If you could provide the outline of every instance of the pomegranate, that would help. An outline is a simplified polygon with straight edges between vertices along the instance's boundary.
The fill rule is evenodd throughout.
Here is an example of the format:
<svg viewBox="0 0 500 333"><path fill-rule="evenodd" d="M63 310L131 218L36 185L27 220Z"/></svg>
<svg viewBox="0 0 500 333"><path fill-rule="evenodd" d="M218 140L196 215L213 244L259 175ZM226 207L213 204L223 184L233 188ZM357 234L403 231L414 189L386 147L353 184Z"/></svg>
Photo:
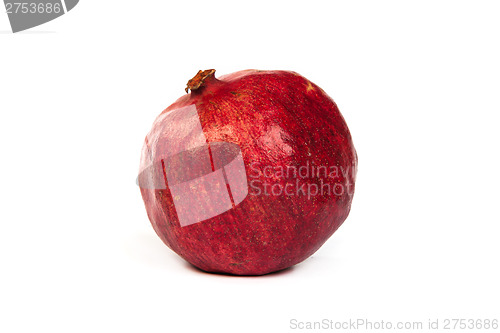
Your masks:
<svg viewBox="0 0 500 333"><path fill-rule="evenodd" d="M190 263L203 271L239 275L260 275L285 269L303 261L317 251L347 218L351 206L357 169L357 157L348 128L334 101L319 87L297 73L286 71L246 70L216 78L213 70L200 71L188 82L185 94L158 116L145 140L142 152L138 182L149 218L155 231L167 246Z"/></svg>

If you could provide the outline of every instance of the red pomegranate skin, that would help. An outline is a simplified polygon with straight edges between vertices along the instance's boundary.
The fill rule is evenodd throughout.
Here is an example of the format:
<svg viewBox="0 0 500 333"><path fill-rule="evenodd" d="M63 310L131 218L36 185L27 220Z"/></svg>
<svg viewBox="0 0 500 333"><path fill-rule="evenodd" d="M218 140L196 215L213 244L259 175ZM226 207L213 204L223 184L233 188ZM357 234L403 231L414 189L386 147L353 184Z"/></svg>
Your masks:
<svg viewBox="0 0 500 333"><path fill-rule="evenodd" d="M149 219L155 231L167 246L187 261L203 271L239 275L261 275L285 269L303 261L317 251L345 220L350 212L357 169L357 156L348 127L336 104L321 88L295 72L246 70L216 78L213 74L190 83L191 92L181 97L159 115L146 139L142 152L140 171L154 165L154 178L162 179L161 152L165 145L186 144L162 140L162 135L170 125L162 116L173 110L195 104L203 132L208 142L231 142L240 147L249 184L257 184L242 202L226 212L198 223L181 227L169 188L140 188ZM296 184L297 178L303 188L309 184L336 183L339 190L308 196L294 187L292 195L264 195L262 184ZM308 177L282 177L276 170L307 165L324 166L329 169L343 170L333 179L311 173Z"/></svg>

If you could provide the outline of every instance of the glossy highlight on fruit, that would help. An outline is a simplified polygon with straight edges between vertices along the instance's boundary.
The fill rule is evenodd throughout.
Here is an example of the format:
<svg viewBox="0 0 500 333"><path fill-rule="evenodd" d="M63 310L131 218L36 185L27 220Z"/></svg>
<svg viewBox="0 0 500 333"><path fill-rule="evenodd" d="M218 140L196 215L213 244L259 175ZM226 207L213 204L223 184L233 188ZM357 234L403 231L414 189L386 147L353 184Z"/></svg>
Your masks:
<svg viewBox="0 0 500 333"><path fill-rule="evenodd" d="M246 70L215 78L215 70L200 71L188 83L185 94L158 116L143 145L138 181L148 216L155 231L167 246L194 266L208 272L242 275L260 275L282 270L301 262L313 254L335 232L348 216L353 198L357 167L357 157L348 128L334 101L319 87L295 72Z"/></svg>

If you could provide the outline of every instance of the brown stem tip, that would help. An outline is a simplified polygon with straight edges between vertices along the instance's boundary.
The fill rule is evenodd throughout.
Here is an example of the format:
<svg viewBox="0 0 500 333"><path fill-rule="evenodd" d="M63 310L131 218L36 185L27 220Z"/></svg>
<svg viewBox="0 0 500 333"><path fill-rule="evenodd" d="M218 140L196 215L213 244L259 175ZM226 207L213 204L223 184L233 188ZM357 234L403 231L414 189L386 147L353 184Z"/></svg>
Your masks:
<svg viewBox="0 0 500 333"><path fill-rule="evenodd" d="M187 94L189 90L193 91L199 88L200 88L206 79L211 77L215 74L215 69L210 69L208 70L203 70L205 71L199 70L198 72L193 78L188 81L187 86L185 90Z"/></svg>

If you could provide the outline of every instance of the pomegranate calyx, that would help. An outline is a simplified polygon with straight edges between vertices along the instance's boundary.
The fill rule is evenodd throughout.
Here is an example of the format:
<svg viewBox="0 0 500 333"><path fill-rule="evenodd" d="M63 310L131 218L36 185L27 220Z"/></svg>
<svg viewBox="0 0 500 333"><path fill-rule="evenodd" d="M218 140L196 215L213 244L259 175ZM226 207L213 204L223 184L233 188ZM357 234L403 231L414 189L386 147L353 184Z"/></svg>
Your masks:
<svg viewBox="0 0 500 333"><path fill-rule="evenodd" d="M206 80L210 78L214 78L215 69L209 69L207 70L203 70L205 71L199 70L198 72L193 78L189 80L185 89L186 93L188 93L190 89L192 92L200 88Z"/></svg>

